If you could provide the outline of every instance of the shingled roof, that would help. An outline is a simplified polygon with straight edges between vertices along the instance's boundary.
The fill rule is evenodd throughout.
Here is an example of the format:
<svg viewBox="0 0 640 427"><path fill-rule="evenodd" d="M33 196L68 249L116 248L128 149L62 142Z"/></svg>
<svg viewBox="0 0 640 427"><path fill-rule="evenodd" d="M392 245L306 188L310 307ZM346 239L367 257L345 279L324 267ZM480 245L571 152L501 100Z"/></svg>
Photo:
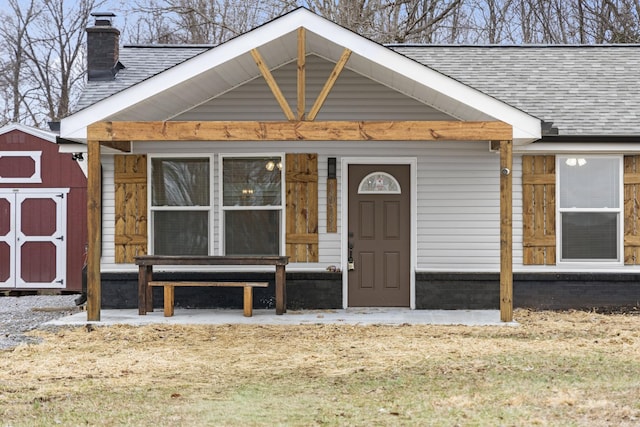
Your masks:
<svg viewBox="0 0 640 427"><path fill-rule="evenodd" d="M531 46L402 45L394 45L389 48L418 62L485 93L544 121L552 123L562 136L640 136L640 45L567 46L563 45ZM173 46L160 45L156 46L124 46L120 51L120 61L125 67L112 82L89 82L77 106L79 110L162 72L211 48L204 45L185 45Z"/></svg>
<svg viewBox="0 0 640 427"><path fill-rule="evenodd" d="M74 110L78 111L123 90L158 74L211 48L209 45L186 45L126 45L120 49L119 62L125 67L110 81L88 81L84 90Z"/></svg>
<svg viewBox="0 0 640 427"><path fill-rule="evenodd" d="M548 45L544 46L390 46L396 51L543 120L558 128L560 135L593 136L603 135L640 136L640 45L584 45L580 46Z"/></svg>

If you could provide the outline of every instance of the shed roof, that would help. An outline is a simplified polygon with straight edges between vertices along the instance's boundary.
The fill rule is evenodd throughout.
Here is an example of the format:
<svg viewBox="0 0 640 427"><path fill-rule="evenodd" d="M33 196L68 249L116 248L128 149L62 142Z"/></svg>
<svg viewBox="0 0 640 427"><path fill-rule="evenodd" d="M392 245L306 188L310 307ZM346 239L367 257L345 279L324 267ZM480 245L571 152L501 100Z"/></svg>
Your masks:
<svg viewBox="0 0 640 427"><path fill-rule="evenodd" d="M0 128L0 135L2 135L14 131L19 131L47 141L52 143L56 143L56 134L53 132L44 130L30 126L18 123L10 123Z"/></svg>

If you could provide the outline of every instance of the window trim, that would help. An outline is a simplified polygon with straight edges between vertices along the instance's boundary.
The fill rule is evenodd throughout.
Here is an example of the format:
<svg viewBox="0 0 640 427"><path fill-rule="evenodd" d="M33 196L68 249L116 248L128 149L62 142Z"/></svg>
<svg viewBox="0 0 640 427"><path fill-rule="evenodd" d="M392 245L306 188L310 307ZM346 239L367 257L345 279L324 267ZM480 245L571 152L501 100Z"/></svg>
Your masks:
<svg viewBox="0 0 640 427"><path fill-rule="evenodd" d="M214 242L214 222L215 218L214 214L215 208L214 193L215 183L214 178L215 160L213 154L199 153L147 153L147 209L148 213L147 230L147 245L149 254L155 254L154 216L152 212L161 211L207 211L209 223L208 232L208 255L213 254ZM209 206L153 206L153 187L153 158L178 159L182 158L187 159L193 158L209 160Z"/></svg>
<svg viewBox="0 0 640 427"><path fill-rule="evenodd" d="M0 151L0 157L18 157L31 158L34 163L34 173L29 177L25 176L17 177L4 177L0 176L0 184L38 184L42 183L42 151Z"/></svg>
<svg viewBox="0 0 640 427"><path fill-rule="evenodd" d="M596 264L602 266L610 265L613 266L619 266L624 265L624 155L618 155L572 153L570 154L556 154L556 184L555 188L556 206L556 264L565 266L574 265L584 266ZM618 159L618 208L562 208L560 199L561 193L560 170L561 162L565 162L568 158L593 159ZM562 259L562 214L566 212L573 213L589 212L596 213L617 213L617 259Z"/></svg>
<svg viewBox="0 0 640 427"><path fill-rule="evenodd" d="M222 256L226 255L225 226L225 211L256 210L280 210L280 233L279 256L286 254L286 157L286 153L282 152L266 152L264 153L218 153L218 206L217 210L219 219L218 224L218 233L219 239L218 254ZM281 202L280 206L234 206L224 207L223 162L225 158L261 158L263 157L280 157L282 165L281 174Z"/></svg>

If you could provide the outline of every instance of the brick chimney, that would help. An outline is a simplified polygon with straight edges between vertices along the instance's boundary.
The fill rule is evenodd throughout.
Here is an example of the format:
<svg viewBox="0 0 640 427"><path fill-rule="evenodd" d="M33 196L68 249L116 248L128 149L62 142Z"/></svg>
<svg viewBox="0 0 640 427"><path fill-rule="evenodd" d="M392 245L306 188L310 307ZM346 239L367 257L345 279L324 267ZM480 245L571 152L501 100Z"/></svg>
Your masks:
<svg viewBox="0 0 640 427"><path fill-rule="evenodd" d="M104 81L113 80L118 71L125 67L118 62L119 56L119 41L120 31L112 26L112 20L116 15L112 13L99 12L95 12L90 15L96 18L94 26L86 29L87 35L87 59L88 81Z"/></svg>

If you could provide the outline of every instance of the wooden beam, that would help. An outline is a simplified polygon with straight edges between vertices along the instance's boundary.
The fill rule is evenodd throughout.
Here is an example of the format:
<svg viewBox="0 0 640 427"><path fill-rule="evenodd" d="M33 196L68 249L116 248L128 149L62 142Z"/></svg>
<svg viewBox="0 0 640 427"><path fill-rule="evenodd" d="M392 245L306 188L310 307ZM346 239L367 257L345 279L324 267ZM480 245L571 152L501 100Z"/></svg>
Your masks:
<svg viewBox="0 0 640 427"><path fill-rule="evenodd" d="M337 178L328 178L327 181L327 196L326 194L327 202L326 200L327 205L326 210L327 219L326 221L327 233L337 233L338 229L337 228Z"/></svg>
<svg viewBox="0 0 640 427"><path fill-rule="evenodd" d="M512 256L512 156L512 140L501 140L500 145L500 256L500 313L501 321L510 323L513 319L513 279Z"/></svg>
<svg viewBox="0 0 640 427"><path fill-rule="evenodd" d="M235 121L231 122L194 122L168 121L166 122L101 122L90 125L87 130L91 138L102 141L248 141L429 141L471 141L508 140L512 139L512 126L502 122L425 121L330 121L312 122L308 121L280 122Z"/></svg>
<svg viewBox="0 0 640 427"><path fill-rule="evenodd" d="M314 121L320 110L347 62L352 52L348 49L345 49L341 57L335 66L309 113L307 117L308 121Z"/></svg>
<svg viewBox="0 0 640 427"><path fill-rule="evenodd" d="M298 47L297 70L297 120L301 121L305 119L306 99L306 32L304 27L300 27L298 30Z"/></svg>
<svg viewBox="0 0 640 427"><path fill-rule="evenodd" d="M101 297L101 289L100 266L101 244L101 178L100 145L99 141L90 139L88 142L88 169L87 192L87 215L88 237L87 262L87 321L100 321Z"/></svg>
<svg viewBox="0 0 640 427"><path fill-rule="evenodd" d="M251 54L261 73L271 90L278 103L282 109L287 119L291 121L295 120L295 117L288 103L280 89L257 49L252 49Z"/></svg>
<svg viewBox="0 0 640 427"><path fill-rule="evenodd" d="M129 141L100 141L101 145L107 147L115 149L123 152L130 153L131 151L131 142Z"/></svg>

